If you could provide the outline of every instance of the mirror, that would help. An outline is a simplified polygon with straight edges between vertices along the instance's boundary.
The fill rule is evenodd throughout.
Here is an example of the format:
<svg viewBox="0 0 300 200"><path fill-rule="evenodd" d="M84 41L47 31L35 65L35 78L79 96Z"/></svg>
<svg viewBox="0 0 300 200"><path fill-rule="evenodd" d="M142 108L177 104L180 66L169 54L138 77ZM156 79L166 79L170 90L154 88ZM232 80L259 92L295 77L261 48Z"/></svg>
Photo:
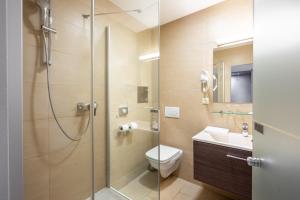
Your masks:
<svg viewBox="0 0 300 200"><path fill-rule="evenodd" d="M213 86L213 102L218 103L234 103L238 104L245 103L252 103L252 87L253 56L253 47L252 42L247 42L243 43L239 43L238 45L228 45L219 47L214 49L213 58L213 73L214 77Z"/></svg>

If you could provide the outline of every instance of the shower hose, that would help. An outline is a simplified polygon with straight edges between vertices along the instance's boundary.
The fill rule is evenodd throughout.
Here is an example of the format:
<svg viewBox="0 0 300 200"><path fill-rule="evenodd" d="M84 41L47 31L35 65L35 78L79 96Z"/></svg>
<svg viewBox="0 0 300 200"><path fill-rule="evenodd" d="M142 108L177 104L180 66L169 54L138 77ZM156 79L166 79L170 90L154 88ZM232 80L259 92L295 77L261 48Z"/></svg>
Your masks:
<svg viewBox="0 0 300 200"><path fill-rule="evenodd" d="M49 50L48 45L46 39L45 31L42 31L43 35L44 44L45 50L46 63L47 75L47 84L48 96L51 110L54 118L60 130L66 138L67 138L72 141L80 141L83 134L87 131L90 124L90 113L89 116L88 121L86 126L84 130L82 132L78 133L79 137L75 138L71 136L70 135L63 127L61 123L59 121L54 108L52 99L50 81L50 73L49 52L48 52Z"/></svg>

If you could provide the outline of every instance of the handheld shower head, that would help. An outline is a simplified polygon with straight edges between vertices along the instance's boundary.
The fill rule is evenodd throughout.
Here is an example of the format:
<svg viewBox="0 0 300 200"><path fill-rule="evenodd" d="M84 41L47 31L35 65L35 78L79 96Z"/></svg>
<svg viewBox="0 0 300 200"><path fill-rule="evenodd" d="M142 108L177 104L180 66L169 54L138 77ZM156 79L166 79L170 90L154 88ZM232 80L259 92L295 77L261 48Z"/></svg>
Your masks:
<svg viewBox="0 0 300 200"><path fill-rule="evenodd" d="M41 15L42 19L43 25L47 25L48 21L48 18L50 14L49 15L50 7L50 0L36 0L37 5L40 7L42 13L42 17Z"/></svg>
<svg viewBox="0 0 300 200"><path fill-rule="evenodd" d="M49 0L36 0L36 2L39 6L41 9L47 8L51 7L50 6Z"/></svg>

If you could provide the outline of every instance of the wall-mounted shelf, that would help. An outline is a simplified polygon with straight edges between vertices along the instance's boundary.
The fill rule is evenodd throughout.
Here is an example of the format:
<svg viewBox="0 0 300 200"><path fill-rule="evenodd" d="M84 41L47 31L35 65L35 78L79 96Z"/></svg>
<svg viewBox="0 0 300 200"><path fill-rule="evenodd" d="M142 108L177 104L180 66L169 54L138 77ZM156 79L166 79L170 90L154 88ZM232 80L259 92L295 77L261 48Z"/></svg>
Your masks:
<svg viewBox="0 0 300 200"><path fill-rule="evenodd" d="M210 113L214 114L227 115L243 115L250 116L254 114L251 112L238 112L228 111L224 111L220 110L222 111L214 111Z"/></svg>

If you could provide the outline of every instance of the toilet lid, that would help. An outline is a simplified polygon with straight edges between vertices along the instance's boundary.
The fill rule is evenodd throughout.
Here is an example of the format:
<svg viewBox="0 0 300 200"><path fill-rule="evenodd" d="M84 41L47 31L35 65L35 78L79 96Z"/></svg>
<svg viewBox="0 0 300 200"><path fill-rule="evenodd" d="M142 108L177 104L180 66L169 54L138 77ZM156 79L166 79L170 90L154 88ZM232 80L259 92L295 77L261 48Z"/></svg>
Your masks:
<svg viewBox="0 0 300 200"><path fill-rule="evenodd" d="M160 162L165 162L169 160L173 157L177 155L180 151L180 150L176 148L163 145L160 145ZM154 160L158 160L158 146L155 147L147 152L146 151L146 156L149 158Z"/></svg>

